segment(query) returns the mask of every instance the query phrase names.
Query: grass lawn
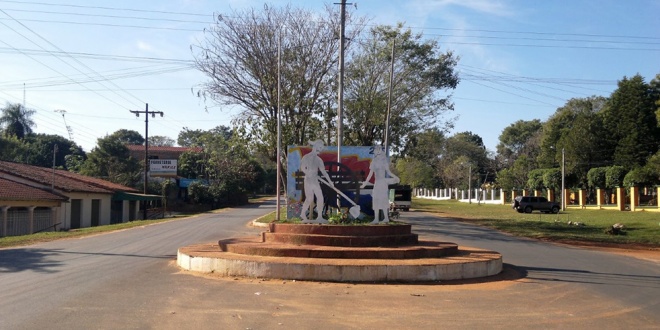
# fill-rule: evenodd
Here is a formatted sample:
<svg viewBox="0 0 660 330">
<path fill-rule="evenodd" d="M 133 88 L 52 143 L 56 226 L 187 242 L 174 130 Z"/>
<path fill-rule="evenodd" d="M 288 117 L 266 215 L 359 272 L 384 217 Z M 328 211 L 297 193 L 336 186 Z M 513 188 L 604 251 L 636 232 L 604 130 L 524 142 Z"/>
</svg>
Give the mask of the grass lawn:
<svg viewBox="0 0 660 330">
<path fill-rule="evenodd" d="M 589 243 L 639 245 L 647 245 L 651 247 L 660 247 L 660 213 L 654 212 L 632 212 L 605 210 L 567 210 L 558 214 L 546 214 L 535 212 L 530 214 L 520 213 L 513 210 L 510 205 L 471 204 L 454 201 L 440 201 L 425 199 L 414 199 L 412 205 L 414 209 L 431 213 L 500 230 L 514 235 L 556 241 L 574 241 Z M 606 230 L 616 223 L 620 223 L 625 226 L 624 235 L 615 235 L 607 234 Z M 582 223 L 583 226 L 568 225 L 569 221 Z"/>
<path fill-rule="evenodd" d="M 492 228 L 518 236 L 547 240 L 586 244 L 639 246 L 656 248 L 660 247 L 660 213 L 654 212 L 626 212 L 607 210 L 569 210 L 555 214 L 546 214 L 535 212 L 530 214 L 520 213 L 513 210 L 510 205 L 472 204 L 458 202 L 454 200 L 448 201 L 442 201 L 414 198 L 412 204 L 413 209 Z M 620 223 L 625 226 L 623 235 L 612 235 L 605 232 L 616 223 Z M 267 223 L 275 221 L 275 211 L 256 220 L 260 222 Z M 286 209 L 282 208 L 280 215 L 280 219 L 286 219 Z M 583 224 L 582 226 L 568 225 L 569 221 Z"/>
<path fill-rule="evenodd" d="M 46 242 L 60 239 L 80 237 L 101 233 L 148 225 L 160 222 L 173 220 L 175 218 L 164 218 L 166 219 L 148 220 L 138 220 L 130 222 L 117 224 L 69 230 L 71 231 L 45 232 L 29 235 L 15 236 L 9 236 L 0 238 L 0 248 L 28 245 L 41 242 Z"/>
</svg>

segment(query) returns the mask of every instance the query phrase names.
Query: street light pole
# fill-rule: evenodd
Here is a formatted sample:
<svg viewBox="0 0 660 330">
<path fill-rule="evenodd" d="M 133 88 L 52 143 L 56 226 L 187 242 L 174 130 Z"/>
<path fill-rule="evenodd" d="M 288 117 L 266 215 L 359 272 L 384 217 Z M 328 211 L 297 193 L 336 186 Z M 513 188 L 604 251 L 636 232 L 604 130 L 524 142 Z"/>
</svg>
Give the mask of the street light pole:
<svg viewBox="0 0 660 330">
<path fill-rule="evenodd" d="M 386 156 L 389 156 L 389 133 L 391 110 L 391 104 L 393 84 L 393 80 L 394 60 L 395 51 L 396 39 L 393 39 L 392 45 L 391 56 L 390 71 L 388 96 L 387 105 L 386 122 L 384 143 L 385 141 Z"/>
<path fill-rule="evenodd" d="M 341 5 L 340 20 L 339 50 L 339 68 L 338 91 L 338 105 L 337 128 L 337 163 L 341 163 L 341 150 L 343 142 L 343 111 L 344 67 L 345 36 L 345 14 L 346 0 L 342 0 L 340 4 Z"/>
<path fill-rule="evenodd" d="M 280 184 L 281 166 L 280 162 L 281 150 L 281 117 L 280 113 L 281 109 L 281 27 L 280 25 L 278 40 L 278 51 L 277 82 L 277 153 L 276 160 L 277 164 L 276 185 L 276 193 L 277 197 L 276 206 L 276 221 L 280 222 Z"/>
</svg>

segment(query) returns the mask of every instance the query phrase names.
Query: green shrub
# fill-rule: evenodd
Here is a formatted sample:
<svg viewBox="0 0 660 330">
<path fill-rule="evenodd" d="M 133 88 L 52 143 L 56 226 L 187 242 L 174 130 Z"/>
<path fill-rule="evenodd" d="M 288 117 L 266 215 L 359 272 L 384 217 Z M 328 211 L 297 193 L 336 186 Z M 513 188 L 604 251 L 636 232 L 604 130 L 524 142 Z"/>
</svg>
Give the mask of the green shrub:
<svg viewBox="0 0 660 330">
<path fill-rule="evenodd" d="M 613 189 L 611 188 L 623 187 L 623 180 L 626 174 L 626 169 L 622 166 L 612 166 L 607 168 L 606 173 L 606 188 Z"/>
</svg>

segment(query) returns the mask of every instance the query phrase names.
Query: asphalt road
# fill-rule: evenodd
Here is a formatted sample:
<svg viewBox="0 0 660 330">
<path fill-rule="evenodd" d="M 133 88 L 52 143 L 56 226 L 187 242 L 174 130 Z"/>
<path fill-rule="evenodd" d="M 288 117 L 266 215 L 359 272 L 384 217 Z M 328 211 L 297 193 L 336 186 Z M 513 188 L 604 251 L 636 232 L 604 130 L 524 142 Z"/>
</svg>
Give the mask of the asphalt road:
<svg viewBox="0 0 660 330">
<path fill-rule="evenodd" d="M 415 212 L 402 212 L 402 220 L 411 223 L 421 239 L 446 241 L 498 251 L 503 254 L 506 265 L 504 274 L 488 280 L 421 284 L 390 283 L 358 284 L 227 278 L 197 275 L 181 271 L 175 265 L 177 247 L 225 238 L 258 235 L 263 229 L 247 227 L 248 221 L 274 209 L 274 201 L 262 205 L 226 210 L 221 212 L 90 237 L 39 244 L 21 248 L 0 250 L 0 329 L 195 329 L 206 328 L 229 329 L 404 329 L 487 328 L 660 329 L 660 263 L 601 252 L 562 246 L 516 238 L 487 229 Z"/>
</svg>

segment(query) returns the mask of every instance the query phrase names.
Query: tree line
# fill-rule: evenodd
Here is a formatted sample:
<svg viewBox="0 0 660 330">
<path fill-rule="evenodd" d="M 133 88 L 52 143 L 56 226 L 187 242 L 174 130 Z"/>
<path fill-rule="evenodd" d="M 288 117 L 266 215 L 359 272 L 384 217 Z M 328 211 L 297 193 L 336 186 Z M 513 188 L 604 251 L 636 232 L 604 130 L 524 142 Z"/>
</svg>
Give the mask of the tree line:
<svg viewBox="0 0 660 330">
<path fill-rule="evenodd" d="M 619 186 L 651 186 L 660 184 L 660 74 L 647 83 L 640 75 L 623 77 L 609 97 L 596 96 L 570 99 L 545 121 L 539 119 L 515 121 L 502 131 L 495 154 L 486 150 L 480 137 L 472 132 L 463 132 L 447 137 L 440 130 L 429 130 L 408 139 L 410 144 L 398 158 L 396 165 L 403 181 L 418 187 L 448 187 L 467 188 L 469 176 L 473 178 L 472 187 L 484 185 L 506 189 L 559 189 L 561 182 L 561 167 L 565 170 L 565 184 L 567 188 L 613 188 Z"/>
<path fill-rule="evenodd" d="M 546 120 L 516 121 L 502 131 L 496 151 L 488 151 L 477 131 L 448 134 L 453 125 L 451 91 L 458 86 L 460 79 L 455 69 L 459 59 L 451 50 L 442 49 L 438 40 L 426 38 L 399 25 L 370 25 L 368 20 L 349 11 L 347 18 L 344 102 L 344 145 L 383 145 L 387 128 L 393 165 L 403 182 L 418 187 L 462 187 L 483 185 L 508 189 L 556 185 L 563 152 L 568 187 L 589 186 L 589 170 L 617 165 L 634 174 L 629 179 L 651 184 L 658 181 L 660 134 L 659 123 L 660 75 L 647 84 L 642 76 L 624 77 L 609 97 L 597 96 L 571 99 Z M 197 152 L 184 154 L 179 161 L 180 176 L 209 180 L 216 185 L 199 188 L 201 199 L 219 199 L 240 185 L 253 189 L 274 184 L 275 161 L 285 163 L 285 154 L 277 155 L 277 118 L 281 118 L 282 145 L 306 145 L 310 140 L 323 139 L 327 145 L 336 145 L 339 41 L 339 13 L 329 5 L 322 14 L 289 6 L 276 7 L 266 6 L 261 10 L 249 9 L 216 16 L 214 24 L 203 31 L 203 38 L 190 47 L 196 67 L 208 77 L 195 94 L 211 104 L 237 106 L 242 110 L 229 127 L 221 126 L 207 131 L 183 128 L 176 141 L 166 137 L 150 137 L 150 144 L 193 146 Z M 56 164 L 66 169 L 132 186 L 140 181 L 141 164 L 129 160 L 126 143 L 141 144 L 145 141 L 137 132 L 121 130 L 99 139 L 95 148 L 86 154 L 73 142 L 60 137 L 32 133 L 30 116 L 35 112 L 18 104 L 7 104 L 0 119 L 2 159 L 24 162 L 42 166 L 52 166 L 53 145 L 57 143 Z"/>
</svg>

